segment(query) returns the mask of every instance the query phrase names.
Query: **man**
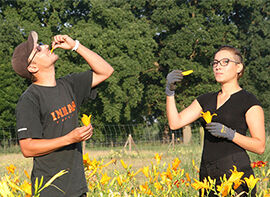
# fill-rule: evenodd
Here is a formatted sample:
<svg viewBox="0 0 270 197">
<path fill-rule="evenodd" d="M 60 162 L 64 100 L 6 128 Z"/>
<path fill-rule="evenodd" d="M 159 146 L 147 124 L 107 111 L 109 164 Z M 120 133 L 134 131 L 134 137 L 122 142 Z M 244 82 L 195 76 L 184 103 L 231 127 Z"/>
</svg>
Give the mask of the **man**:
<svg viewBox="0 0 270 197">
<path fill-rule="evenodd" d="M 95 92 L 92 88 L 108 78 L 112 74 L 114 70 L 104 59 L 75 40 L 66 35 L 55 35 L 52 44 L 52 49 L 58 49 L 73 50 L 83 57 L 89 65 L 92 70 L 80 73 L 72 74 L 59 79 L 55 79 L 55 63 L 58 59 L 58 55 L 49 50 L 49 46 L 37 44 L 38 39 L 38 35 L 35 31 L 31 31 L 27 41 L 21 44 L 15 48 L 12 59 L 12 66 L 15 72 L 21 76 L 32 80 L 32 84 L 28 88 L 21 96 L 16 107 L 17 130 L 21 151 L 25 157 L 33 157 L 33 167 L 31 176 L 32 190 L 33 194 L 36 177 L 39 181 L 43 175 L 44 183 L 61 170 L 67 170 L 68 172 L 55 180 L 53 183 L 56 187 L 50 186 L 43 190 L 40 196 L 53 197 L 67 196 L 72 197 L 86 196 L 87 188 L 83 166 L 81 142 L 90 139 L 93 129 L 91 125 L 87 126 L 79 127 L 77 114 L 80 106 L 85 98 L 94 98 Z"/>
</svg>

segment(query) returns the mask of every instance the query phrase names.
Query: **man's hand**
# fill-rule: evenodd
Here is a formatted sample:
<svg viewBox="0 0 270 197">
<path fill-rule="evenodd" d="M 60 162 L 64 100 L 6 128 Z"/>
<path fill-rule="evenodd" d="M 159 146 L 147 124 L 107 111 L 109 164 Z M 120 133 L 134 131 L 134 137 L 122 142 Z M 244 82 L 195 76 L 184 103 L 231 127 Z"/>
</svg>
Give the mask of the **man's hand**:
<svg viewBox="0 0 270 197">
<path fill-rule="evenodd" d="M 220 123 L 215 122 L 211 122 L 211 123 L 206 124 L 206 128 L 213 136 L 221 138 L 225 138 L 229 140 L 233 140 L 236 131 L 231 129 Z"/>
<path fill-rule="evenodd" d="M 67 135 L 70 139 L 72 143 L 76 143 L 90 139 L 93 134 L 93 128 L 91 124 L 90 125 L 81 127 L 78 127 L 73 130 L 68 134 Z"/>
<path fill-rule="evenodd" d="M 166 85 L 166 89 L 165 92 L 167 96 L 173 96 L 175 94 L 176 86 L 176 82 L 180 82 L 183 78 L 182 71 L 180 70 L 174 70 L 168 74 L 166 79 L 167 79 Z"/>
<path fill-rule="evenodd" d="M 67 35 L 58 35 L 54 36 L 52 44 L 52 48 L 57 49 L 55 48 L 60 48 L 64 49 L 69 50 L 73 49 L 76 43 L 76 41 L 71 38 Z"/>
<path fill-rule="evenodd" d="M 48 154 L 60 148 L 71 144 L 76 143 L 90 139 L 93 133 L 93 128 L 91 124 L 88 126 L 78 127 L 73 130 L 67 134 L 67 135 L 56 138 L 48 139 L 36 139 L 28 138 L 22 139 L 19 141 L 21 149 L 22 152 L 25 157 L 34 157 Z"/>
</svg>

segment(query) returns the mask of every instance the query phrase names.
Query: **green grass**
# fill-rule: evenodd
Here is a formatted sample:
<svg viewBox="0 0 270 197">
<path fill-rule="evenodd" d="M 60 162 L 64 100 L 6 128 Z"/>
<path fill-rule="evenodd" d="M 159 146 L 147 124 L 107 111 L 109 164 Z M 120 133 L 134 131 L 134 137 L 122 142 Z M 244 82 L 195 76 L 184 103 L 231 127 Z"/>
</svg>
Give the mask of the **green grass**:
<svg viewBox="0 0 270 197">
<path fill-rule="evenodd" d="M 135 169 L 143 166 L 144 165 L 151 165 L 151 162 L 155 162 L 154 156 L 157 152 L 162 155 L 162 162 L 170 162 L 176 157 L 180 158 L 182 168 L 190 168 L 192 162 L 192 158 L 199 167 L 201 156 L 202 147 L 197 143 L 192 143 L 189 145 L 177 144 L 173 147 L 167 144 L 151 145 L 137 145 L 137 150 L 133 145 L 131 153 L 128 148 L 120 147 L 86 148 L 86 152 L 88 152 L 90 159 L 104 160 L 104 163 L 114 158 L 118 160 L 122 159 L 128 164 L 133 164 Z M 32 158 L 24 158 L 20 152 L 18 146 L 15 146 L 5 150 L 0 150 L 0 176 L 3 176 L 6 172 L 5 167 L 13 163 L 17 168 L 18 171 L 22 171 L 25 169 L 30 173 L 32 166 Z M 261 160 L 264 161 L 270 161 L 270 146 L 266 146 L 265 154 L 259 155 L 254 153 L 248 152 L 252 162 Z M 1 153 L 1 151 L 4 152 L 6 153 Z"/>
</svg>

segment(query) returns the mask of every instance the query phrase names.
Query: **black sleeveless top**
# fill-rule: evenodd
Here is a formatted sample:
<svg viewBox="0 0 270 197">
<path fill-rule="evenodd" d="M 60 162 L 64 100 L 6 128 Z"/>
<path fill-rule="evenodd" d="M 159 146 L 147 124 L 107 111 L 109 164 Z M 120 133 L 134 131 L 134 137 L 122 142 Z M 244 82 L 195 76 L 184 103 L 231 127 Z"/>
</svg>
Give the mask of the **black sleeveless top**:
<svg viewBox="0 0 270 197">
<path fill-rule="evenodd" d="M 217 97 L 219 92 L 209 93 L 199 96 L 197 99 L 203 110 L 203 112 L 210 111 L 212 115 L 215 112 L 218 116 L 213 116 L 212 122 L 218 122 L 230 128 L 243 135 L 247 135 L 246 134 L 248 127 L 245 117 L 246 112 L 254 105 L 261 105 L 254 95 L 244 90 L 241 90 L 231 95 L 229 99 L 221 106 L 217 110 Z M 202 161 L 205 162 L 214 161 L 230 155 L 234 153 L 242 152 L 246 152 L 245 150 L 236 144 L 231 141 L 222 138 L 218 138 L 210 134 L 205 128 L 206 123 L 201 117 L 201 122 L 205 132 L 204 139 L 204 146 L 202 156 Z"/>
</svg>

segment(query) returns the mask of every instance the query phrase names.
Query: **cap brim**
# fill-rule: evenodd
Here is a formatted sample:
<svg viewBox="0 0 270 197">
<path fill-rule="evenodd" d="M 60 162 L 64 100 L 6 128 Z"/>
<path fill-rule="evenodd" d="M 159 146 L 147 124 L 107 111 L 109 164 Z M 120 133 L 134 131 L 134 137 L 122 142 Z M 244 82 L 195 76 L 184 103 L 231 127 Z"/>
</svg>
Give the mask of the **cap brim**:
<svg viewBox="0 0 270 197">
<path fill-rule="evenodd" d="M 30 74 L 27 68 L 28 66 L 28 59 L 36 45 L 37 45 L 38 38 L 38 34 L 34 31 L 31 31 L 26 42 L 22 43 L 15 48 L 12 58 L 12 66 L 15 72 L 21 76 L 21 77 L 28 78 L 30 79 L 32 76 L 31 72 Z"/>
<path fill-rule="evenodd" d="M 30 52 L 29 57 L 31 53 L 35 47 L 37 43 L 38 39 L 38 35 L 35 31 L 31 31 L 28 37 L 27 43 L 28 49 Z"/>
</svg>

